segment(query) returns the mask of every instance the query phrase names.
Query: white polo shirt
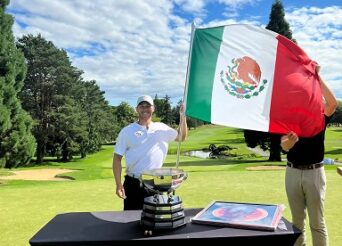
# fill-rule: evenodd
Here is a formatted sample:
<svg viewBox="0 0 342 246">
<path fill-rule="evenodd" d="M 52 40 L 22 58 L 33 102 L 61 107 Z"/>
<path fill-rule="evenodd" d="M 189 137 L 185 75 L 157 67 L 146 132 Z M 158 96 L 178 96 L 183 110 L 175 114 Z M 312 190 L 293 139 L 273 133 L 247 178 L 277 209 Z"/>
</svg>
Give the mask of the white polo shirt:
<svg viewBox="0 0 342 246">
<path fill-rule="evenodd" d="M 120 132 L 117 139 L 115 149 L 115 153 L 122 156 L 125 156 L 126 164 L 126 173 L 131 175 L 140 176 L 141 172 L 161 167 L 166 157 L 168 149 L 168 143 L 176 139 L 178 132 L 174 129 L 161 122 L 151 122 L 148 129 L 144 126 L 142 126 L 135 122 L 123 128 Z"/>
</svg>

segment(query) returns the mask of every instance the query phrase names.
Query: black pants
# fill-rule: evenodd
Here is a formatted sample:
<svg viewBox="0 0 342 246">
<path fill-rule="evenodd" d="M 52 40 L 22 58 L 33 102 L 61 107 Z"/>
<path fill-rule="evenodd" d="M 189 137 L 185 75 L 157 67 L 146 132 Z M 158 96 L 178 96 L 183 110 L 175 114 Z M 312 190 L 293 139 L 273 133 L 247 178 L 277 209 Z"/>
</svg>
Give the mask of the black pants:
<svg viewBox="0 0 342 246">
<path fill-rule="evenodd" d="M 126 199 L 124 199 L 124 210 L 140 210 L 143 208 L 143 204 L 144 198 L 151 195 L 151 193 L 150 193 L 144 189 L 140 182 L 140 180 L 126 175 L 125 180 L 123 185 L 125 190 Z"/>
</svg>

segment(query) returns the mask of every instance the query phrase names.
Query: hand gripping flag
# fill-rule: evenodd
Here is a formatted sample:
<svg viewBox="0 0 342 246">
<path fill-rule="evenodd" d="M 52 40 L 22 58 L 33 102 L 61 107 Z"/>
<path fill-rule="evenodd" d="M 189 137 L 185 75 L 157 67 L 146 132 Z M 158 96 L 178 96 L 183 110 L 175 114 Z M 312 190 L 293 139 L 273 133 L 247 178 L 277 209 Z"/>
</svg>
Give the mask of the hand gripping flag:
<svg viewBox="0 0 342 246">
<path fill-rule="evenodd" d="M 190 49 L 189 62 L 185 94 L 186 115 L 195 118 L 215 124 L 253 130 L 284 134 L 293 131 L 302 137 L 310 137 L 324 129 L 324 113 L 320 83 L 316 70 L 317 63 L 310 59 L 302 49 L 290 40 L 274 32 L 255 26 L 240 24 L 209 28 L 193 29 Z"/>
</svg>

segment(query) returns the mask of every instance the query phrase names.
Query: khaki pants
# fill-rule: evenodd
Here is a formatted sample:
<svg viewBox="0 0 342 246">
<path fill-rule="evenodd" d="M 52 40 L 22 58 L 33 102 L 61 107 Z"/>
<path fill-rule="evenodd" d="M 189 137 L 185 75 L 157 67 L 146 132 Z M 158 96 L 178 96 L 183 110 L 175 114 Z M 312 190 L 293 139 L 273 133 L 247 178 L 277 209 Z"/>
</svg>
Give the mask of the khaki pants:
<svg viewBox="0 0 342 246">
<path fill-rule="evenodd" d="M 301 230 L 302 234 L 295 243 L 295 245 L 306 245 L 305 234 L 305 228 L 306 210 L 308 213 L 310 226 L 312 237 L 313 246 L 324 246 L 328 245 L 328 237 L 327 230 L 324 218 L 324 204 L 326 189 L 326 179 L 324 167 L 318 168 L 316 169 L 304 170 L 288 167 L 286 168 L 285 183 L 287 196 L 291 211 L 293 224 Z"/>
</svg>

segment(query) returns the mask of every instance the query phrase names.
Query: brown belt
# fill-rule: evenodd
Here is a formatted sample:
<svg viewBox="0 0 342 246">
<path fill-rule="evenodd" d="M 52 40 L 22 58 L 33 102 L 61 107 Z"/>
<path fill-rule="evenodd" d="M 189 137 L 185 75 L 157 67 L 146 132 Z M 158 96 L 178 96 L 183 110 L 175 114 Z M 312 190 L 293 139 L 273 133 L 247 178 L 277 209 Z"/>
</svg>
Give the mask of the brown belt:
<svg viewBox="0 0 342 246">
<path fill-rule="evenodd" d="M 298 169 L 303 170 L 307 170 L 319 168 L 323 167 L 323 165 L 324 164 L 320 163 L 305 165 L 295 165 L 291 163 L 288 162 L 287 165 L 289 167 Z"/>
</svg>

